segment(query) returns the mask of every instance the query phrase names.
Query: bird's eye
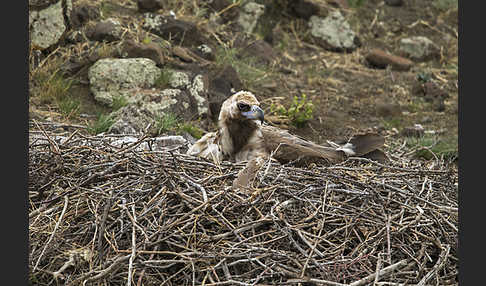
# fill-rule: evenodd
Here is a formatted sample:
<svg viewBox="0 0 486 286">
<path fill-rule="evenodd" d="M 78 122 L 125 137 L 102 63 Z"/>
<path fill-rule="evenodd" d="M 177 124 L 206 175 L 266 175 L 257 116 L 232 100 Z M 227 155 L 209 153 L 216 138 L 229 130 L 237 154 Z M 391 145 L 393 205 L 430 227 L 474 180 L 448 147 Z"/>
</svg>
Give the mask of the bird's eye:
<svg viewBox="0 0 486 286">
<path fill-rule="evenodd" d="M 245 112 L 250 110 L 251 109 L 249 105 L 245 103 L 238 103 L 237 105 L 239 110 Z"/>
</svg>

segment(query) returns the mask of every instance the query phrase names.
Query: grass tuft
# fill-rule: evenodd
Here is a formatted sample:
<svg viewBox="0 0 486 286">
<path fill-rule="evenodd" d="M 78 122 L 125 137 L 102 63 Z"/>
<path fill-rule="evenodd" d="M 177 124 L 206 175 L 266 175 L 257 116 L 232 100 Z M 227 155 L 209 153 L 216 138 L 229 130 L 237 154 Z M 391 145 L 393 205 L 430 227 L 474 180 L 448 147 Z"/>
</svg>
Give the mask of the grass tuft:
<svg viewBox="0 0 486 286">
<path fill-rule="evenodd" d="M 87 130 L 90 133 L 94 135 L 104 132 L 105 132 L 114 124 L 116 120 L 114 117 L 113 113 L 108 113 L 110 114 L 104 113 L 98 113 L 97 118 L 97 120 L 92 123 L 88 125 Z"/>
<path fill-rule="evenodd" d="M 155 122 L 156 134 L 159 135 L 169 132 L 175 131 L 177 129 L 179 122 L 178 118 L 173 114 L 171 113 L 166 113 L 165 115 L 159 116 L 155 119 Z"/>
<path fill-rule="evenodd" d="M 417 138 L 408 138 L 406 144 L 408 147 L 416 149 L 414 155 L 418 158 L 429 160 L 436 158 L 442 160 L 455 160 L 458 156 L 458 150 L 457 137 L 440 137 L 436 135 L 427 134 Z"/>
<path fill-rule="evenodd" d="M 124 96 L 116 96 L 114 97 L 113 98 L 113 103 L 112 101 L 111 106 L 114 112 L 115 111 L 116 111 L 127 105 L 128 105 L 128 101 L 126 97 Z"/>
<path fill-rule="evenodd" d="M 169 87 L 170 80 L 172 75 L 172 71 L 171 70 L 167 68 L 163 68 L 161 71 L 161 73 L 157 79 L 155 81 L 154 85 L 156 88 L 163 89 Z"/>
</svg>

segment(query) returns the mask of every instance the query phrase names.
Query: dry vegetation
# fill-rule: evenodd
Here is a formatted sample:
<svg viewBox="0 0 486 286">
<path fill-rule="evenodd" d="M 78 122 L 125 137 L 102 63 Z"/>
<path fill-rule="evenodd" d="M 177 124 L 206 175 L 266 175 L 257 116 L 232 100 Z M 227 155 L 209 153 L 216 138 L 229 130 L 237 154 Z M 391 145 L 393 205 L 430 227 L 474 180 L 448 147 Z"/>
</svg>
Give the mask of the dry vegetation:
<svg viewBox="0 0 486 286">
<path fill-rule="evenodd" d="M 233 47 L 234 36 L 228 25 L 212 26 L 197 1 L 164 1 L 179 18 L 192 21 L 220 45 L 216 51 L 215 66 L 230 64 L 237 70 L 246 87 L 259 97 L 271 123 L 290 128 L 292 132 L 317 142 L 344 137 L 359 130 L 377 126 L 386 134 L 386 151 L 392 161 L 385 165 L 357 158 L 332 166 L 312 166 L 301 168 L 268 162 L 260 172 L 251 193 L 235 193 L 229 187 L 242 165 L 225 162 L 220 166 L 184 154 L 185 146 L 173 146 L 157 150 L 139 150 L 140 146 L 154 140 L 148 135 L 134 144 L 118 147 L 109 144 L 122 136 L 96 134 L 106 131 L 112 122 L 109 112 L 125 104 L 122 97 L 112 108 L 97 104 L 90 93 L 85 70 L 66 77 L 62 69 L 70 58 L 83 58 L 96 54 L 102 58 L 116 54 L 116 43 L 82 43 L 60 47 L 46 52 L 40 64 L 30 63 L 29 131 L 29 282 L 34 285 L 234 285 L 458 285 L 458 243 L 457 100 L 458 96 L 457 41 L 457 1 L 443 0 L 426 1 L 410 0 L 408 5 L 416 5 L 415 14 L 376 5 L 377 1 L 351 1 L 346 13 L 352 27 L 362 38 L 364 46 L 353 53 L 343 54 L 326 51 L 311 42 L 304 19 L 278 18 L 281 34 L 273 48 L 278 54 L 276 65 L 263 65 L 250 57 L 237 57 L 238 50 Z M 400 37 L 425 34 L 436 42 L 444 43 L 439 60 L 417 64 L 408 72 L 373 69 L 365 64 L 363 57 L 369 47 L 393 47 Z M 117 17 L 123 20 L 125 31 L 141 42 L 160 41 L 140 28 L 135 1 L 110 1 L 78 0 L 99 6 L 101 18 Z M 414 96 L 412 90 L 420 74 L 439 84 L 449 93 L 444 112 L 433 112 L 432 104 Z M 160 133 L 183 130 L 196 136 L 210 125 L 159 118 L 156 128 Z M 304 96 L 313 105 L 311 118 L 304 117 L 305 125 L 290 124 L 288 114 L 294 99 Z M 417 138 L 399 137 L 400 129 L 419 123 L 436 133 Z M 401 113 L 381 117 L 378 110 L 384 103 L 399 106 Z M 275 22 L 260 23 L 256 37 L 262 39 Z M 437 23 L 422 20 L 431 10 Z M 158 84 L 165 86 L 167 78 L 160 77 Z M 284 106 L 285 112 L 277 112 L 277 106 Z M 375 39 L 375 33 L 381 33 L 380 41 Z M 232 1 L 237 7 L 242 1 Z"/>
<path fill-rule="evenodd" d="M 375 281 L 379 285 L 457 285 L 458 265 L 458 209 L 457 170 L 438 159 L 428 163 L 406 159 L 405 154 L 410 151 L 404 146 L 388 146 L 391 163 L 384 165 L 360 158 L 351 158 L 341 164 L 330 166 L 315 166 L 304 169 L 267 162 L 255 180 L 253 193 L 233 192 L 229 186 L 243 165 L 224 162 L 221 166 L 183 154 L 186 146 L 172 146 L 154 151 L 140 149 L 141 144 L 148 144 L 154 139 L 142 137 L 135 143 L 117 147 L 111 144 L 121 136 L 86 136 L 79 132 L 59 132 L 59 126 L 36 123 L 30 135 L 29 169 L 30 225 L 30 282 L 43 286 L 55 282 L 65 285 L 79 285 L 86 282 L 103 285 L 107 284 L 152 285 L 298 285 L 369 285 Z"/>
</svg>

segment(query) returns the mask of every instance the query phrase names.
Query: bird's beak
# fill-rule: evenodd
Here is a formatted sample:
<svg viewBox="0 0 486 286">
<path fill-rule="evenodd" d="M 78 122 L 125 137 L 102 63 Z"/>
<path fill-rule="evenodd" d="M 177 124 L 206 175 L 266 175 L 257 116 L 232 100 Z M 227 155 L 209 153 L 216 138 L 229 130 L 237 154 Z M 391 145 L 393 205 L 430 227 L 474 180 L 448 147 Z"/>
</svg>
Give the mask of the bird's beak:
<svg viewBox="0 0 486 286">
<path fill-rule="evenodd" d="M 259 106 L 255 105 L 254 104 L 251 108 L 251 110 L 246 112 L 244 112 L 240 113 L 248 119 L 257 119 L 261 121 L 259 122 L 263 122 L 264 120 L 264 112 Z"/>
</svg>

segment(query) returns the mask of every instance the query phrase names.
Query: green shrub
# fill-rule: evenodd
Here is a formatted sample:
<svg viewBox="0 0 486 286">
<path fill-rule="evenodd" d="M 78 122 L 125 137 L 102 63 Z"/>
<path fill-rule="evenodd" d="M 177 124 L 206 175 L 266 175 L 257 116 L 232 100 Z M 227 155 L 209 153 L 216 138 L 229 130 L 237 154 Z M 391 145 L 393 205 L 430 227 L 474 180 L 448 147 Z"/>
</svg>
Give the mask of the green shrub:
<svg viewBox="0 0 486 286">
<path fill-rule="evenodd" d="M 295 127 L 301 127 L 305 125 L 307 121 L 311 120 L 313 117 L 313 112 L 314 106 L 312 101 L 308 100 L 304 93 L 301 97 L 295 96 L 294 97 L 290 107 L 288 109 L 281 105 L 277 105 L 273 104 L 269 107 L 271 112 L 282 116 L 286 116 Z"/>
</svg>

